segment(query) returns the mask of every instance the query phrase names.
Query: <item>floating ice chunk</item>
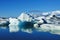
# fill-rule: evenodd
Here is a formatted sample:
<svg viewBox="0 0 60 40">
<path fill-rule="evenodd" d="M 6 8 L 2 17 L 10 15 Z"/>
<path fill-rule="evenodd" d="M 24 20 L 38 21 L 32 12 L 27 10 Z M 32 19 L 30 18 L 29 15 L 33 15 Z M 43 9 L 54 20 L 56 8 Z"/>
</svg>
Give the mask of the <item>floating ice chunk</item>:
<svg viewBox="0 0 60 40">
<path fill-rule="evenodd" d="M 34 24 L 34 28 L 36 28 L 37 29 L 39 25 L 38 24 Z"/>
<path fill-rule="evenodd" d="M 32 21 L 32 17 L 31 17 L 27 14 L 26 13 L 22 13 L 18 18 L 19 19 L 23 22 L 26 21 L 31 22 Z"/>
<path fill-rule="evenodd" d="M 10 33 L 11 32 L 15 32 L 19 31 L 19 27 L 18 26 L 20 21 L 17 20 L 19 19 L 13 18 L 9 18 L 9 23 L 10 21 L 9 28 Z"/>
<path fill-rule="evenodd" d="M 37 24 L 41 23 L 40 24 L 45 22 L 41 19 L 44 19 L 46 17 L 38 17 L 36 18 L 35 18 L 34 22 L 39 23 Z"/>
<path fill-rule="evenodd" d="M 53 11 L 51 15 L 47 16 L 46 19 L 47 23 L 55 24 L 59 24 L 60 22 L 60 17 L 57 16 L 60 15 L 60 12 L 58 11 Z"/>
<path fill-rule="evenodd" d="M 41 20 L 36 23 L 40 24 L 38 23 L 43 23 L 45 21 Z"/>
<path fill-rule="evenodd" d="M 48 12 L 42 15 L 46 15 L 48 16 L 44 16 L 40 15 L 41 16 L 36 15 L 34 18 L 33 14 L 31 17 L 29 14 L 23 13 L 16 19 L 17 18 L 9 18 L 9 23 L 10 21 L 9 28 L 10 30 L 8 31 L 12 32 L 16 32 L 20 30 L 24 32 L 31 33 L 32 33 L 33 29 L 32 31 L 33 28 L 38 31 L 47 32 L 49 32 L 53 34 L 59 34 L 60 36 L 60 25 L 58 25 L 58 21 L 60 24 L 60 19 L 58 17 L 54 17 L 53 15 L 60 14 L 60 11 L 52 11 L 54 12 L 49 12 L 53 14 L 48 14 Z M 33 17 L 33 18 L 32 19 L 32 17 Z M 21 22 L 20 23 L 20 21 L 21 21 Z"/>
<path fill-rule="evenodd" d="M 60 25 L 50 24 L 45 24 L 41 25 L 40 29 L 45 32 L 49 32 L 53 34 L 57 34 L 60 35 Z"/>
<path fill-rule="evenodd" d="M 19 21 L 20 22 L 18 19 L 14 18 L 9 18 L 9 21 L 10 25 L 19 25 Z"/>
<path fill-rule="evenodd" d="M 50 12 L 50 15 L 45 18 L 47 19 L 51 19 L 49 18 L 53 17 L 53 15 L 57 15 L 55 16 L 60 17 L 60 11 L 54 11 Z"/>
<path fill-rule="evenodd" d="M 43 24 L 40 26 L 41 30 L 46 32 L 50 30 L 50 26 L 52 25 L 47 24 Z"/>
<path fill-rule="evenodd" d="M 9 24 L 7 17 L 6 19 L 0 18 L 0 26 L 8 26 Z"/>
</svg>

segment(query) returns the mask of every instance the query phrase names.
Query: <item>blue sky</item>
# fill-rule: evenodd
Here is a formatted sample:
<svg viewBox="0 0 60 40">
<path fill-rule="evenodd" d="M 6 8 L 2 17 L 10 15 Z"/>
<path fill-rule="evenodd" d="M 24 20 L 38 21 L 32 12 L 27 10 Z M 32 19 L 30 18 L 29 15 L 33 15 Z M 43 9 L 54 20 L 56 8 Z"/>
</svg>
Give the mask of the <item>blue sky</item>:
<svg viewBox="0 0 60 40">
<path fill-rule="evenodd" d="M 60 10 L 60 0 L 0 0 L 0 17 L 18 17 L 19 16 L 21 12 L 25 11 L 38 10 L 45 12 L 57 10 Z"/>
</svg>

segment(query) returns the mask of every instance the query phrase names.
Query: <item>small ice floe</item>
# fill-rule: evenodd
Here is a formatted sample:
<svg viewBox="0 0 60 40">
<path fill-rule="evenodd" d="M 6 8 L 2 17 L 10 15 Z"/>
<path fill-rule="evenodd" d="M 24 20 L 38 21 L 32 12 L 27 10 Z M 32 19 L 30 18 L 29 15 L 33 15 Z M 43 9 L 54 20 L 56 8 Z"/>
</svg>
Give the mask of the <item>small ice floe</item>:
<svg viewBox="0 0 60 40">
<path fill-rule="evenodd" d="M 5 18 L 0 18 L 0 26 L 8 26 L 9 24 L 9 19 Z"/>
</svg>

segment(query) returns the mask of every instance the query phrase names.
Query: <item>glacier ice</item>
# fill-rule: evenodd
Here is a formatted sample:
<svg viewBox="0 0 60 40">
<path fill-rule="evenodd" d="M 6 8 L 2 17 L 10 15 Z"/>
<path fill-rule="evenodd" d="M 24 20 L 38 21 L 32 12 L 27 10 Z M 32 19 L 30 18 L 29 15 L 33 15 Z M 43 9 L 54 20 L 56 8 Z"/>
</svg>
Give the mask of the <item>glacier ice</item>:
<svg viewBox="0 0 60 40">
<path fill-rule="evenodd" d="M 7 18 L 3 19 L 5 18 L 0 18 L 0 26 L 5 26 L 9 25 L 9 22 Z"/>
<path fill-rule="evenodd" d="M 17 20 L 19 19 L 13 18 L 9 18 L 9 23 L 10 21 L 9 28 L 10 33 L 11 32 L 15 32 L 19 31 L 19 27 L 18 26 L 20 21 Z"/>
<path fill-rule="evenodd" d="M 57 15 L 60 15 L 60 11 L 51 11 L 53 12 L 48 12 L 42 13 L 42 16 L 35 15 L 38 17 L 36 17 L 33 15 L 25 13 L 21 13 L 21 15 L 19 17 L 15 18 L 9 18 L 9 23 L 10 21 L 9 28 L 10 32 L 16 32 L 20 30 L 24 32 L 31 33 L 34 31 L 31 29 L 34 29 L 40 32 L 40 31 L 45 32 L 49 32 L 53 34 L 57 34 L 60 35 L 60 17 Z"/>
<path fill-rule="evenodd" d="M 38 24 L 34 24 L 34 27 L 37 28 L 38 28 L 39 25 Z"/>
<path fill-rule="evenodd" d="M 31 22 L 32 21 L 32 17 L 31 17 L 27 14 L 25 13 L 23 13 L 17 18 L 23 22 L 26 21 L 30 22 L 29 21 Z"/>
<path fill-rule="evenodd" d="M 18 25 L 20 21 L 18 19 L 14 18 L 9 18 L 9 21 L 11 25 Z"/>
<path fill-rule="evenodd" d="M 20 30 L 26 32 L 31 33 L 33 31 L 31 31 L 33 27 L 33 22 L 31 22 L 32 20 L 30 16 L 24 13 L 22 13 L 17 19 L 15 18 L 9 18 L 9 22 L 10 22 L 9 26 L 10 32 L 16 32 Z M 21 19 L 21 17 L 22 17 L 22 18 Z M 30 19 L 31 19 L 31 20 L 30 21 Z"/>
<path fill-rule="evenodd" d="M 42 30 L 40 31 L 49 32 L 53 34 L 59 34 L 60 36 L 60 25 L 50 24 L 45 24 L 41 25 L 40 29 Z"/>
</svg>

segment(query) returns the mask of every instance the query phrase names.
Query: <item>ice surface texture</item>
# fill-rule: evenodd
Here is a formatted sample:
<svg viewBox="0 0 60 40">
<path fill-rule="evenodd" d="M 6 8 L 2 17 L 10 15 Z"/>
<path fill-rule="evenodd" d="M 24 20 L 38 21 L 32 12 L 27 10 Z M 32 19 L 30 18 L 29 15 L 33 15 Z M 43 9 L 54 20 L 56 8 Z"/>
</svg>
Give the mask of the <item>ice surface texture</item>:
<svg viewBox="0 0 60 40">
<path fill-rule="evenodd" d="M 40 13 L 43 15 L 38 16 L 36 15 L 34 16 L 30 13 L 31 14 L 27 13 L 21 13 L 21 15 L 19 17 L 15 18 L 9 18 L 9 23 L 10 21 L 9 28 L 10 30 L 8 31 L 12 32 L 16 32 L 20 30 L 24 32 L 31 33 L 34 31 L 32 30 L 36 30 L 40 32 L 42 31 L 43 32 L 49 32 L 53 34 L 57 34 L 60 35 L 60 11 L 51 11 L 53 12 L 48 12 Z M 36 17 L 35 18 L 35 16 L 36 16 Z"/>
</svg>

